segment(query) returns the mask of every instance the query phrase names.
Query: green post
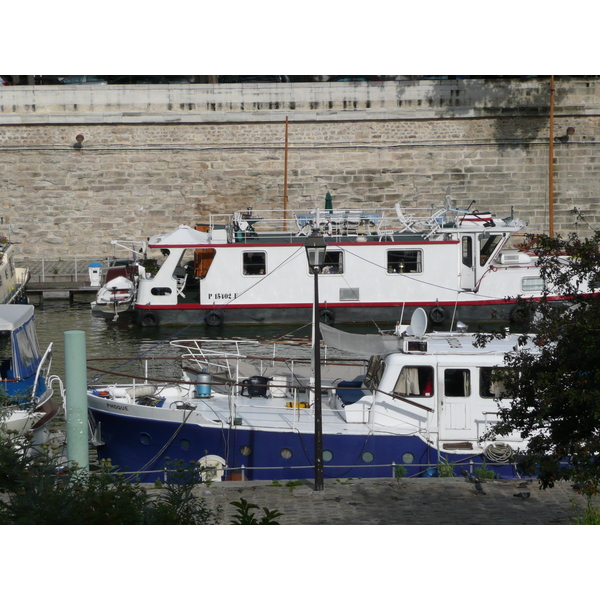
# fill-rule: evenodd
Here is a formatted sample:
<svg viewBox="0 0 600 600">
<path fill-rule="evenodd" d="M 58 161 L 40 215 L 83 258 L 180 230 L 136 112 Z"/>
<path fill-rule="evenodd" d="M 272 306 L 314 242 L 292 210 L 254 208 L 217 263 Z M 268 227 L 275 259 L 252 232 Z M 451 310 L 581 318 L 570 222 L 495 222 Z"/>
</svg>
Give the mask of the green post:
<svg viewBox="0 0 600 600">
<path fill-rule="evenodd" d="M 67 444 L 67 457 L 70 464 L 76 462 L 79 468 L 89 471 L 89 454 L 87 404 L 86 344 L 84 331 L 68 331 L 64 333 L 65 347 L 66 395 L 66 422 Z"/>
</svg>

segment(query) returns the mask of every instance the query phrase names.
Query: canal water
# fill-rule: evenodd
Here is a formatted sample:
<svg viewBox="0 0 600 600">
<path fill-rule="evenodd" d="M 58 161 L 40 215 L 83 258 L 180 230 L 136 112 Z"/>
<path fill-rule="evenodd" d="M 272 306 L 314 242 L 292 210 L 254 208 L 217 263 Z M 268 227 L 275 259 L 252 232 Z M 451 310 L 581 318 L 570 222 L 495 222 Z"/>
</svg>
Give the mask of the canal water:
<svg viewBox="0 0 600 600">
<path fill-rule="evenodd" d="M 87 366 L 109 369 L 103 364 L 97 364 L 90 359 L 117 359 L 110 363 L 111 367 L 136 357 L 175 357 L 179 352 L 168 344 L 169 340 L 186 339 L 196 339 L 227 340 L 231 339 L 273 341 L 310 342 L 311 324 L 266 326 L 262 325 L 232 326 L 210 328 L 202 324 L 197 326 L 144 328 L 132 324 L 127 316 L 119 316 L 117 320 L 92 315 L 88 303 L 70 304 L 68 300 L 51 300 L 35 308 L 35 318 L 39 344 L 43 352 L 49 343 L 53 343 L 52 373 L 65 380 L 64 335 L 67 331 L 85 331 Z M 344 326 L 344 330 L 359 333 L 378 333 L 377 324 Z M 98 376 L 97 372 L 88 369 L 88 379 Z M 306 348 L 297 351 L 306 354 Z M 171 373 L 164 373 L 170 377 Z"/>
<path fill-rule="evenodd" d="M 39 343 L 43 353 L 51 341 L 53 345 L 52 372 L 65 381 L 64 332 L 76 330 L 85 332 L 88 366 L 109 369 L 108 365 L 119 366 L 128 359 L 139 357 L 175 357 L 180 353 L 169 345 L 170 340 L 184 339 L 241 340 L 311 342 L 311 323 L 292 325 L 231 325 L 214 328 L 208 327 L 203 324 L 185 327 L 167 326 L 144 328 L 132 324 L 129 317 L 121 315 L 117 320 L 92 315 L 89 303 L 71 303 L 67 300 L 51 300 L 35 308 L 35 317 Z M 383 330 L 391 330 L 394 324 L 371 324 L 340 325 L 340 329 L 354 333 L 365 333 L 376 334 Z M 352 358 L 327 348 L 328 357 L 342 356 Z M 94 363 L 89 359 L 117 359 L 110 363 Z M 301 343 L 295 351 L 306 357 L 306 347 Z M 88 369 L 88 380 L 99 376 L 97 372 Z M 165 376 L 172 377 L 173 373 L 171 368 Z M 499 329 L 497 324 L 492 329 Z"/>
</svg>

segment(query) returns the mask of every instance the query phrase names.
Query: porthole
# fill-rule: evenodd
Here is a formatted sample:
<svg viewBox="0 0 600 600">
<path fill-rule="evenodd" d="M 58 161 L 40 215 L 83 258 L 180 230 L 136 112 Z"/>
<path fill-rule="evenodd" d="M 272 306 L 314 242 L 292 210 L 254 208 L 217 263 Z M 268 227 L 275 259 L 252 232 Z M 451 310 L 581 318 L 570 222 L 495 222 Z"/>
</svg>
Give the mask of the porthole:
<svg viewBox="0 0 600 600">
<path fill-rule="evenodd" d="M 414 462 L 414 456 L 412 453 L 408 452 L 407 452 L 403 454 L 402 459 L 403 463 L 408 464 L 410 464 Z"/>
<path fill-rule="evenodd" d="M 281 450 L 281 454 L 282 458 L 286 459 L 290 459 L 291 458 L 293 454 L 291 450 L 287 448 L 285 448 Z"/>
<path fill-rule="evenodd" d="M 250 446 L 246 445 L 245 445 L 240 448 L 240 453 L 245 456 L 249 456 L 251 454 L 252 450 Z"/>
<path fill-rule="evenodd" d="M 362 459 L 365 463 L 369 463 L 373 462 L 374 458 L 374 454 L 368 451 L 362 454 Z"/>
<path fill-rule="evenodd" d="M 150 445 L 151 441 L 151 437 L 148 433 L 143 432 L 139 434 L 139 441 L 144 445 Z"/>
<path fill-rule="evenodd" d="M 184 450 L 189 450 L 191 447 L 191 443 L 190 441 L 186 439 L 182 439 L 181 441 L 180 439 L 180 448 Z"/>
<path fill-rule="evenodd" d="M 326 462 L 330 462 L 333 458 L 333 454 L 332 452 L 328 450 L 324 450 L 323 453 L 323 461 Z"/>
</svg>

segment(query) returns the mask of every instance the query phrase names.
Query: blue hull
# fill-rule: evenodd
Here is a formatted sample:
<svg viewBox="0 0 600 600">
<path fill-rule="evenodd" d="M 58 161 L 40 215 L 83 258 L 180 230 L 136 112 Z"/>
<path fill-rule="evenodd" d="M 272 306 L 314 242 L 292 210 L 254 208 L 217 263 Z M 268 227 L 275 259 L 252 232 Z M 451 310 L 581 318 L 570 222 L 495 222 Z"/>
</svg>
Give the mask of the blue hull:
<svg viewBox="0 0 600 600">
<path fill-rule="evenodd" d="M 180 424 L 134 418 L 89 409 L 96 421 L 101 423 L 103 445 L 98 447 L 98 459 L 108 459 L 122 472 L 139 472 L 140 482 L 153 482 L 162 478 L 162 470 L 171 460 L 196 461 L 207 455 L 216 455 L 223 458 L 228 466 L 226 478 L 240 478 L 241 472 L 246 480 L 290 480 L 314 477 L 314 436 L 310 434 L 242 429 L 238 427 L 211 428 L 188 424 L 180 428 Z M 370 478 L 395 476 L 394 464 L 403 466 L 406 470 L 405 476 L 435 476 L 435 465 L 442 459 L 454 464 L 455 475 L 460 476 L 461 468 L 471 471 L 486 461 L 481 454 L 455 455 L 437 451 L 417 436 L 351 435 L 330 435 L 323 433 L 324 477 L 329 478 Z M 517 478 L 516 468 L 511 464 L 491 465 L 488 460 L 487 466 L 503 478 Z"/>
</svg>

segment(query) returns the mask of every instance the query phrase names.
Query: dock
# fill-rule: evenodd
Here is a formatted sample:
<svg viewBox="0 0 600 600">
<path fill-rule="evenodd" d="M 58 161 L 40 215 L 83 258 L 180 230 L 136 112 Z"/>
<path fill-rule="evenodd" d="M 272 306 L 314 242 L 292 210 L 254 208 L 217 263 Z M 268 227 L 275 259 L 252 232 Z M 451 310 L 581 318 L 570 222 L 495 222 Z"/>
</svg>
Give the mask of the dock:
<svg viewBox="0 0 600 600">
<path fill-rule="evenodd" d="M 52 260 L 48 259 L 42 262 L 38 260 L 20 262 L 18 266 L 27 267 L 30 272 L 30 278 L 25 291 L 29 303 L 36 305 L 42 305 L 45 301 L 62 300 L 67 300 L 72 303 L 91 303 L 99 290 L 99 286 L 91 286 L 88 267 L 92 259 L 66 260 Z"/>
</svg>

